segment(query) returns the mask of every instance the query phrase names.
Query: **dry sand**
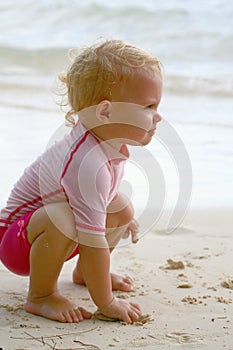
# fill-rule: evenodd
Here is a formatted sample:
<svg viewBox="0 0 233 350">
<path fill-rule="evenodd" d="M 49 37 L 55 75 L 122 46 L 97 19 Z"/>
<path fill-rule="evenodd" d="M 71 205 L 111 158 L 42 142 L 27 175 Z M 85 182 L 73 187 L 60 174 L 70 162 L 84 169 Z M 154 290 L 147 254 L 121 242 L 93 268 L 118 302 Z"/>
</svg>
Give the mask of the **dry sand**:
<svg viewBox="0 0 233 350">
<path fill-rule="evenodd" d="M 1 293 L 0 308 L 0 348 L 7 350 L 61 349 L 65 350 L 76 349 L 99 349 L 103 350 L 110 349 L 122 350 L 131 349 L 143 349 L 147 350 L 162 349 L 220 349 L 233 350 L 233 272 L 232 267 L 233 257 L 233 219 L 232 210 L 215 210 L 195 211 L 191 210 L 187 215 L 183 223 L 176 231 L 169 235 L 165 233 L 165 218 L 161 219 L 156 228 L 140 239 L 137 244 L 118 249 L 112 255 L 112 270 L 122 274 L 127 273 L 134 278 L 136 287 L 134 292 L 129 293 L 115 292 L 118 297 L 125 298 L 140 304 L 144 314 L 149 314 L 153 319 L 142 325 L 125 325 L 93 319 L 77 324 L 64 324 L 44 319 L 24 312 L 22 307 L 27 290 L 28 278 L 16 276 L 0 266 Z M 94 312 L 96 309 L 91 300 L 85 287 L 73 285 L 71 281 L 71 274 L 75 259 L 65 264 L 59 282 L 63 294 Z"/>
</svg>

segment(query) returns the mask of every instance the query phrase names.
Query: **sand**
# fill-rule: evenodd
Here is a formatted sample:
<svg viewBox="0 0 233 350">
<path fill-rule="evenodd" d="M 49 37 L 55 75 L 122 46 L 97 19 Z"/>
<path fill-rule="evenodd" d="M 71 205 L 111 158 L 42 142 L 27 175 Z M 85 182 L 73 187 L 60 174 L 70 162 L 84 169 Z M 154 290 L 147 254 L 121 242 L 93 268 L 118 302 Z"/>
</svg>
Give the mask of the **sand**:
<svg viewBox="0 0 233 350">
<path fill-rule="evenodd" d="M 145 323 L 130 325 L 125 325 L 119 322 L 109 322 L 93 319 L 76 324 L 65 324 L 48 320 L 26 313 L 22 307 L 27 290 L 28 278 L 16 276 L 0 265 L 1 294 L 0 307 L 0 348 L 7 350 L 61 349 L 65 350 L 76 349 L 114 349 L 118 350 L 135 349 L 153 350 L 158 349 L 222 349 L 233 350 L 233 273 L 232 269 L 233 241 L 233 222 L 232 209 L 210 210 L 190 210 L 181 226 L 174 233 L 167 235 L 165 231 L 166 216 L 162 217 L 157 226 L 149 233 L 140 239 L 138 243 L 118 249 L 112 255 L 112 270 L 118 273 L 131 275 L 135 281 L 135 291 L 130 293 L 114 292 L 116 296 L 139 303 L 144 314 L 149 316 Z M 60 289 L 64 295 L 76 301 L 78 305 L 83 305 L 94 313 L 96 309 L 88 294 L 87 289 L 83 286 L 75 286 L 71 281 L 71 275 L 75 259 L 65 263 L 59 282 Z"/>
</svg>

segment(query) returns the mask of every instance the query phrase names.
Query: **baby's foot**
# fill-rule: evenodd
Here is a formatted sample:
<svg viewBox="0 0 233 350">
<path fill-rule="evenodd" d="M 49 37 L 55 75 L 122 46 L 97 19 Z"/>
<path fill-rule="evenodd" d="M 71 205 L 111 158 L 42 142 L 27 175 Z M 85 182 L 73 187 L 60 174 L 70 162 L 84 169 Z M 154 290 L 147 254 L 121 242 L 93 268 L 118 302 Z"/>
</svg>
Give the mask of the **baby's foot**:
<svg viewBox="0 0 233 350">
<path fill-rule="evenodd" d="M 123 276 L 111 273 L 112 286 L 112 290 L 121 290 L 119 291 L 129 292 L 134 290 L 134 283 L 132 279 L 128 276 Z"/>
<path fill-rule="evenodd" d="M 111 273 L 112 289 L 113 290 L 118 290 L 126 292 L 129 292 L 133 290 L 134 288 L 134 283 L 132 279 L 128 276 L 122 276 L 115 274 Z M 86 285 L 85 280 L 83 279 L 81 271 L 79 267 L 78 268 L 76 267 L 73 272 L 73 282 L 76 284 L 82 285 Z"/>
<path fill-rule="evenodd" d="M 92 316 L 92 314 L 81 307 L 76 306 L 64 297 L 57 292 L 48 296 L 32 300 L 28 300 L 24 305 L 24 309 L 28 312 L 34 314 L 53 320 L 62 322 L 75 323 L 79 322 L 85 319 L 90 319 Z"/>
</svg>

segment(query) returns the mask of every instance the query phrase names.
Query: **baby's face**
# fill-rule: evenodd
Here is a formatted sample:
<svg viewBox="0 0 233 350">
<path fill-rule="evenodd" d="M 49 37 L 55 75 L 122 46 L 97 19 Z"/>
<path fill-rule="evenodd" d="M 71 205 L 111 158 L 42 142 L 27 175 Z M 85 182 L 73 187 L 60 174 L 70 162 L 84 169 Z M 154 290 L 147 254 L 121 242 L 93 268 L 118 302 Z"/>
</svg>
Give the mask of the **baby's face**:
<svg viewBox="0 0 233 350">
<path fill-rule="evenodd" d="M 158 107 L 161 99 L 162 89 L 162 79 L 159 73 L 152 72 L 148 73 L 144 72 L 144 73 L 141 72 L 135 76 L 119 88 L 115 87 L 115 91 L 111 92 L 113 93 L 112 110 L 110 116 L 110 122 L 114 127 L 114 133 L 116 138 L 122 139 L 122 142 L 129 144 L 147 145 L 151 140 L 155 132 L 157 123 L 162 119 L 158 112 Z"/>
</svg>

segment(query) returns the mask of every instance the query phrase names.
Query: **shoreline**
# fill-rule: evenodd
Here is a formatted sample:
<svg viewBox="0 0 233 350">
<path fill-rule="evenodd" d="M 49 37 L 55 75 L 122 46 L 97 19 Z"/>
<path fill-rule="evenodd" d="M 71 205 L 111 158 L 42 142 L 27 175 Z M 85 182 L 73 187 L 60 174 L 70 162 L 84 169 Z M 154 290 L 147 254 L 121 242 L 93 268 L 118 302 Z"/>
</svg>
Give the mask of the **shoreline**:
<svg viewBox="0 0 233 350">
<path fill-rule="evenodd" d="M 178 345 L 184 349 L 197 348 L 210 350 L 214 348 L 232 350 L 233 312 L 233 290 L 221 284 L 233 279 L 231 261 L 232 261 L 233 243 L 232 231 L 233 225 L 232 210 L 210 210 L 189 211 L 180 227 L 170 235 L 164 234 L 164 220 L 149 233 L 142 237 L 136 245 L 130 245 L 115 250 L 112 257 L 112 271 L 121 274 L 129 274 L 134 278 L 136 290 L 130 293 L 114 292 L 116 296 L 139 303 L 142 309 L 143 314 L 150 314 L 153 320 L 143 325 L 125 326 L 119 323 L 111 323 L 92 319 L 78 324 L 64 324 L 25 313 L 22 306 L 27 290 L 28 278 L 17 276 L 8 271 L 0 264 L 0 271 L 1 283 L 0 345 L 4 350 L 21 349 L 51 349 L 53 345 L 57 349 L 77 349 L 80 345 L 79 341 L 85 344 L 93 344 L 92 349 L 108 349 L 113 348 L 119 350 L 140 348 L 145 350 L 164 349 L 176 349 Z M 71 281 L 72 270 L 75 263 L 75 258 L 64 264 L 59 283 L 59 287 L 63 294 L 94 313 L 96 309 L 85 287 L 74 285 Z"/>
</svg>

